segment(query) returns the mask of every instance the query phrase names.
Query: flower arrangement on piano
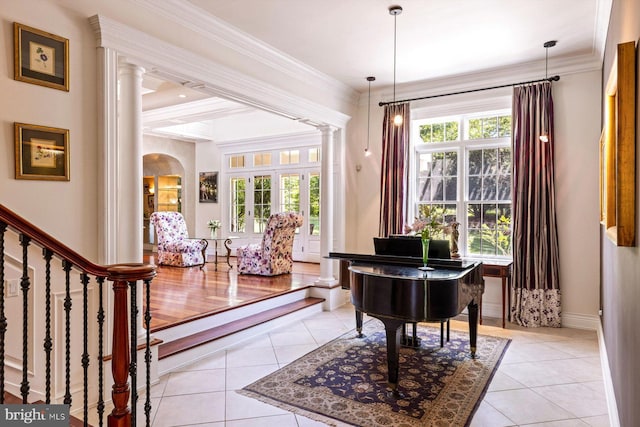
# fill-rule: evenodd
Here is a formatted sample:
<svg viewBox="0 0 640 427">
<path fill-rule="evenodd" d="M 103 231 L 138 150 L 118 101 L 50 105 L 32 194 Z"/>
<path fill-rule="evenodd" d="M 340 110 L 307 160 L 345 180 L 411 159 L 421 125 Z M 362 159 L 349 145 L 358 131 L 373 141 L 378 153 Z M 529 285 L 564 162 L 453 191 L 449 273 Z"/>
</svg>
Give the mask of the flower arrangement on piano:
<svg viewBox="0 0 640 427">
<path fill-rule="evenodd" d="M 420 237 L 422 242 L 422 252 L 423 266 L 418 268 L 422 270 L 432 270 L 432 268 L 427 266 L 428 262 L 428 256 L 430 240 L 447 232 L 447 228 L 439 221 L 439 218 L 443 218 L 443 212 L 439 212 L 437 208 L 430 206 L 422 206 L 419 212 L 425 216 L 423 216 L 416 218 L 411 226 L 405 226 L 405 233 L 415 235 Z"/>
<path fill-rule="evenodd" d="M 207 225 L 210 230 L 212 238 L 215 238 L 216 233 L 219 228 L 221 227 L 221 223 L 220 220 L 209 220 L 207 223 Z"/>
<path fill-rule="evenodd" d="M 419 236 L 423 239 L 433 239 L 449 233 L 450 231 L 448 226 L 444 226 L 440 220 L 444 217 L 444 210 L 435 206 L 427 205 L 421 205 L 419 212 L 421 217 L 416 217 L 412 225 L 411 226 L 405 225 L 405 233 L 407 234 Z"/>
<path fill-rule="evenodd" d="M 436 235 L 443 231 L 443 227 L 441 223 L 435 219 L 432 215 L 431 217 L 426 217 L 416 218 L 411 226 L 405 226 L 405 231 L 407 234 L 411 234 L 419 236 L 423 239 L 431 239 Z"/>
</svg>

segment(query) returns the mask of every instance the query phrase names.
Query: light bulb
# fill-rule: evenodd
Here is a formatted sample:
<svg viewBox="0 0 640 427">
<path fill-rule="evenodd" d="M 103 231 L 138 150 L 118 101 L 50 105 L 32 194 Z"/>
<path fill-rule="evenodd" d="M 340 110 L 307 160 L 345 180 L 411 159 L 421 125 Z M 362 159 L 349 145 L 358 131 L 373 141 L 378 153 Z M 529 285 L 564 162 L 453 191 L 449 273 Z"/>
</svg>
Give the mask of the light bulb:
<svg viewBox="0 0 640 427">
<path fill-rule="evenodd" d="M 540 141 L 545 143 L 549 142 L 549 138 L 547 134 L 541 134 L 539 137 L 539 139 Z"/>
<path fill-rule="evenodd" d="M 365 148 L 365 157 L 367 157 L 371 155 L 371 153 L 368 148 Z"/>
<path fill-rule="evenodd" d="M 394 117 L 393 122 L 395 126 L 398 126 L 402 125 L 403 121 L 403 119 L 402 115 L 398 114 L 395 116 Z"/>
</svg>

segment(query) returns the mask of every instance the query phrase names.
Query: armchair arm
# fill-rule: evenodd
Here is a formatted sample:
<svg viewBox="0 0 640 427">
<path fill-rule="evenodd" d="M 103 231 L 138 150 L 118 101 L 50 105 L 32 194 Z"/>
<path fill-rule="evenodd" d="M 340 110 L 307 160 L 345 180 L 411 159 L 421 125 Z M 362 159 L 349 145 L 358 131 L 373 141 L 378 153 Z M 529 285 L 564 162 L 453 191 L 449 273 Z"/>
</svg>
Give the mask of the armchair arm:
<svg viewBox="0 0 640 427">
<path fill-rule="evenodd" d="M 186 238 L 181 240 L 174 242 L 165 245 L 165 249 L 172 252 L 193 252 L 197 251 L 202 252 L 208 247 L 208 243 L 206 239 Z"/>
</svg>

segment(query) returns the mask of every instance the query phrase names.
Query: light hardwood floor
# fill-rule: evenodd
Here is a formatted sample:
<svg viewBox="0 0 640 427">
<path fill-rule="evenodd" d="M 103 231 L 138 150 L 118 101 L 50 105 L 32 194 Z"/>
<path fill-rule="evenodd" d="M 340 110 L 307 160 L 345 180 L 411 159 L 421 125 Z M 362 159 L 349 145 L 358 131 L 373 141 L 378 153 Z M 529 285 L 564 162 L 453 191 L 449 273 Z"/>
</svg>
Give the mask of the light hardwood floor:
<svg viewBox="0 0 640 427">
<path fill-rule="evenodd" d="M 185 268 L 166 266 L 157 266 L 157 276 L 153 279 L 151 289 L 151 332 L 217 312 L 228 310 L 241 305 L 268 298 L 310 285 L 319 277 L 319 264 L 294 262 L 293 273 L 271 277 L 237 274 L 235 262 L 235 258 L 230 258 L 231 269 L 224 263 L 219 264 L 216 272 L 212 263 L 207 263 L 204 268 L 196 267 Z M 154 254 L 145 253 L 143 262 L 155 264 Z"/>
</svg>

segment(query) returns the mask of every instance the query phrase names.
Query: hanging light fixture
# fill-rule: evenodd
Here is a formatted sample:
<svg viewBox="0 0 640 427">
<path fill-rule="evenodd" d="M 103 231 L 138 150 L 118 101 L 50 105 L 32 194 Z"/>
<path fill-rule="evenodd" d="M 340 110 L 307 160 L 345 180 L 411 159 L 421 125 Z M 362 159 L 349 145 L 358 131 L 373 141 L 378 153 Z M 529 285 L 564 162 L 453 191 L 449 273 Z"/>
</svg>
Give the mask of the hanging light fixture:
<svg viewBox="0 0 640 427">
<path fill-rule="evenodd" d="M 545 58 L 545 79 L 548 79 L 548 52 L 549 48 L 554 47 L 558 41 L 552 40 L 544 43 L 543 45 L 546 51 Z M 543 121 L 543 127 L 541 135 L 539 136 L 539 140 L 545 143 L 549 142 L 548 125 L 546 118 Z"/>
<path fill-rule="evenodd" d="M 368 107 L 367 120 L 368 118 L 367 125 L 367 144 L 365 150 L 365 156 L 370 156 L 371 152 L 369 151 L 370 133 L 370 108 L 371 102 L 370 104 L 371 98 L 371 82 L 376 80 L 374 76 L 370 76 L 365 79 L 368 81 Z"/>
<path fill-rule="evenodd" d="M 396 43 L 397 35 L 397 27 L 396 23 L 398 15 L 402 13 L 402 7 L 398 5 L 393 5 L 389 7 L 389 11 L 390 15 L 394 16 L 394 62 L 393 69 L 394 67 L 393 82 L 393 100 L 395 106 L 396 94 L 396 62 L 397 58 L 396 54 L 397 42 Z M 403 118 L 401 114 L 396 114 L 393 119 L 394 126 L 400 126 L 403 122 Z"/>
</svg>

